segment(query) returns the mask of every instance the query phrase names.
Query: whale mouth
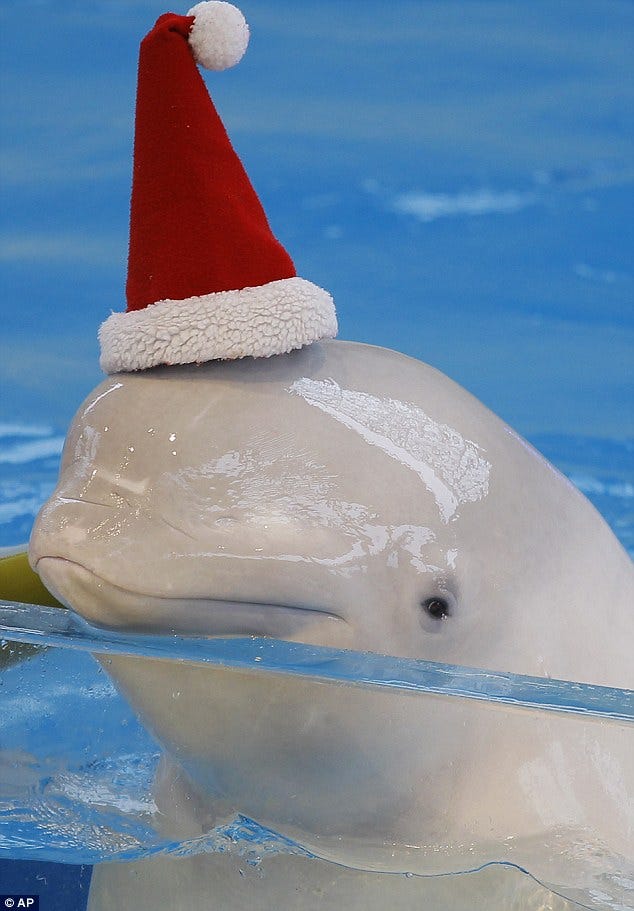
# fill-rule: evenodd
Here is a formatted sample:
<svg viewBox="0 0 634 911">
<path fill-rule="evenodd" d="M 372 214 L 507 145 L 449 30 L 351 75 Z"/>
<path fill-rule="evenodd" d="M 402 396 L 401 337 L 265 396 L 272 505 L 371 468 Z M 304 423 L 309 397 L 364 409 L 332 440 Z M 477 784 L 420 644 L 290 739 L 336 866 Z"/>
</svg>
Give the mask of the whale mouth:
<svg viewBox="0 0 634 911">
<path fill-rule="evenodd" d="M 191 596 L 159 596 L 131 590 L 112 583 L 81 564 L 60 556 L 42 556 L 36 562 L 35 567 L 45 585 L 56 598 L 94 625 L 145 633 L 163 633 L 217 637 L 244 636 L 263 636 L 345 648 L 351 639 L 352 631 L 348 622 L 338 615 L 311 605 L 273 603 L 266 601 L 227 600 L 222 598 Z"/>
</svg>

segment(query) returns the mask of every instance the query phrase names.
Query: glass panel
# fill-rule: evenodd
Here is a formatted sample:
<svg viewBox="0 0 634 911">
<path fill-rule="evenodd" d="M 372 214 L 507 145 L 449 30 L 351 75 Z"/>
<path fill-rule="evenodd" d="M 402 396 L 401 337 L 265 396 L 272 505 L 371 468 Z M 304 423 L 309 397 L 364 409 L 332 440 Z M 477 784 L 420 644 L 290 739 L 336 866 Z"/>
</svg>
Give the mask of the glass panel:
<svg viewBox="0 0 634 911">
<path fill-rule="evenodd" d="M 315 647 L 268 639 L 194 639 L 114 633 L 94 628 L 69 611 L 8 603 L 0 605 L 2 716 L 0 722 L 1 850 L 5 856 L 85 863 L 116 859 L 138 862 L 125 867 L 98 867 L 95 895 L 104 871 L 117 882 L 157 852 L 187 859 L 173 869 L 168 858 L 161 862 L 162 875 L 144 886 L 147 901 L 162 876 L 191 878 L 196 856 L 209 854 L 209 876 L 217 863 L 262 869 L 267 887 L 296 875 L 303 886 L 320 878 L 324 860 L 358 896 L 367 888 L 395 907 L 418 907 L 417 901 L 441 901 L 444 888 L 457 909 L 481 890 L 493 909 L 499 892 L 501 907 L 552 908 L 555 894 L 579 907 L 622 909 L 632 905 L 634 886 L 630 804 L 634 774 L 633 692 Z"/>
</svg>

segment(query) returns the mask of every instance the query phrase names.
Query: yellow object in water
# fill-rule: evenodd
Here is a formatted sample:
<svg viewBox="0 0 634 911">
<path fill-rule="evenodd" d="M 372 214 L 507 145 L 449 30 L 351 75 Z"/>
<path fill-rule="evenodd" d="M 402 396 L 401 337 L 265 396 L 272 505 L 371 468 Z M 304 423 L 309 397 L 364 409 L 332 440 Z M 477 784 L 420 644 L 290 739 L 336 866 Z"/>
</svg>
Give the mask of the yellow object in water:
<svg viewBox="0 0 634 911">
<path fill-rule="evenodd" d="M 48 606 L 64 607 L 45 587 L 38 574 L 31 569 L 26 551 L 18 552 L 14 551 L 0 557 L 0 598 L 4 600 L 16 601 Z"/>
<path fill-rule="evenodd" d="M 64 607 L 44 586 L 38 574 L 31 569 L 26 551 L 15 548 L 0 555 L 0 600 L 15 601 L 62 608 Z M 41 651 L 41 647 L 27 644 L 3 640 L 0 644 L 0 670 Z"/>
</svg>

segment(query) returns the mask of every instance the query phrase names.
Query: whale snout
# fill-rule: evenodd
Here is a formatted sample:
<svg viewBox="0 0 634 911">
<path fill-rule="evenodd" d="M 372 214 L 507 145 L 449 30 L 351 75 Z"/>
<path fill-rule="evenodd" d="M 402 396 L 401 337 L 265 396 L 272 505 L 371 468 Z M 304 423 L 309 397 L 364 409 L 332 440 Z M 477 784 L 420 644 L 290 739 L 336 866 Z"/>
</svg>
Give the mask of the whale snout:
<svg viewBox="0 0 634 911">
<path fill-rule="evenodd" d="M 175 633 L 182 635 L 225 636 L 265 636 L 342 647 L 350 646 L 352 642 L 352 628 L 342 617 L 317 607 L 247 602 L 185 596 L 161 597 L 121 587 L 101 577 L 80 563 L 62 557 L 44 556 L 36 560 L 37 570 L 48 589 L 62 602 L 96 625 L 142 632 Z"/>
<path fill-rule="evenodd" d="M 298 535 L 293 525 L 276 517 L 267 522 L 250 523 L 236 510 L 223 512 L 218 523 L 215 513 L 188 527 L 173 514 L 178 504 L 158 497 L 139 502 L 112 497 L 112 506 L 97 501 L 96 491 L 87 494 L 64 472 L 59 486 L 36 520 L 29 547 L 29 562 L 52 593 L 63 603 L 95 625 L 140 632 L 208 636 L 265 636 L 340 648 L 354 647 L 354 638 L 345 600 L 336 586 L 324 584 L 323 568 L 318 561 L 296 557 L 292 546 Z M 326 536 L 318 529 L 317 549 Z"/>
</svg>

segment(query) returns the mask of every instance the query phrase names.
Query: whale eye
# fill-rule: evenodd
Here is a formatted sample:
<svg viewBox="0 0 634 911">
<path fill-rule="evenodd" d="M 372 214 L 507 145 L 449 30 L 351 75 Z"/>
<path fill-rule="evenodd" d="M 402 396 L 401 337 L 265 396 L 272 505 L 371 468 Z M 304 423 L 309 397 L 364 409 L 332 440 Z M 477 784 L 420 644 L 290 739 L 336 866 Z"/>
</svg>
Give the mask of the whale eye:
<svg viewBox="0 0 634 911">
<path fill-rule="evenodd" d="M 450 616 L 451 612 L 449 602 L 445 599 L 441 597 L 432 597 L 422 601 L 422 606 L 429 616 L 437 620 L 443 620 Z"/>
</svg>

